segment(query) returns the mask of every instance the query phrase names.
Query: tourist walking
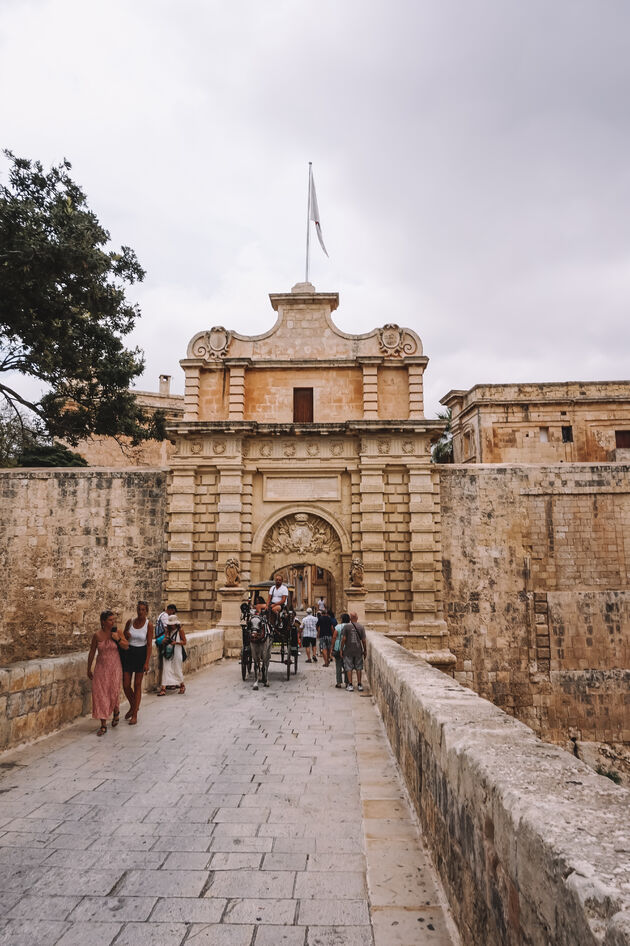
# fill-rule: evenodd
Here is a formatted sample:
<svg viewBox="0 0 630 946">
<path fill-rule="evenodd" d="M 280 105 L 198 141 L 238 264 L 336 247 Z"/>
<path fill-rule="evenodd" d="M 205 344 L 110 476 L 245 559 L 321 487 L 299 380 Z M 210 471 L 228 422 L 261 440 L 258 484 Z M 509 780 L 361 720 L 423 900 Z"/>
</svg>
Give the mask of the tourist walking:
<svg viewBox="0 0 630 946">
<path fill-rule="evenodd" d="M 123 688 L 130 705 L 129 709 L 125 716 L 131 726 L 136 724 L 142 695 L 142 685 L 144 674 L 148 671 L 151 653 L 154 628 L 148 617 L 148 605 L 146 601 L 140 600 L 137 604 L 137 614 L 136 618 L 128 620 L 125 626 L 124 634 L 129 644 L 128 649 L 122 652 Z"/>
<path fill-rule="evenodd" d="M 166 695 L 167 688 L 179 688 L 179 693 L 184 695 L 186 688 L 184 682 L 184 670 L 183 666 L 185 650 L 184 646 L 187 642 L 185 633 L 183 631 L 177 614 L 171 614 L 168 619 L 167 627 L 162 646 L 163 663 L 162 682 L 157 695 L 162 696 Z"/>
<path fill-rule="evenodd" d="M 325 607 L 322 612 L 318 615 L 317 622 L 317 632 L 319 639 L 320 648 L 324 663 L 324 667 L 328 667 L 330 663 L 332 639 L 334 627 L 332 619 Z"/>
<path fill-rule="evenodd" d="M 341 651 L 347 678 L 347 691 L 353 691 L 353 670 L 357 675 L 357 688 L 360 691 L 364 690 L 361 683 L 362 678 L 363 662 L 367 652 L 366 643 L 366 634 L 363 625 L 358 623 L 358 615 L 354 612 L 349 612 L 349 623 L 344 624 L 341 634 Z"/>
<path fill-rule="evenodd" d="M 158 654 L 158 690 L 162 682 L 163 660 L 163 646 L 164 638 L 167 632 L 168 623 L 169 617 L 177 612 L 177 607 L 173 604 L 168 604 L 158 617 L 156 622 L 154 639 Z"/>
<path fill-rule="evenodd" d="M 112 715 L 112 728 L 118 725 L 120 712 L 119 703 L 122 678 L 122 668 L 119 647 L 125 650 L 129 647 L 125 636 L 117 630 L 114 612 L 105 609 L 100 616 L 100 630 L 93 635 L 87 660 L 87 676 L 92 682 L 92 719 L 100 719 L 100 727 L 97 732 L 97 736 L 103 736 L 107 731 L 107 719 Z M 91 669 L 96 654 L 97 658 L 94 670 Z"/>
<path fill-rule="evenodd" d="M 340 623 L 336 625 L 333 635 L 331 646 L 331 650 L 335 661 L 336 679 L 336 688 L 342 688 L 344 680 L 343 661 L 340 648 L 341 644 L 341 636 L 344 624 L 349 622 L 350 618 L 348 613 L 342 613 L 340 619 Z"/>
<path fill-rule="evenodd" d="M 317 644 L 317 621 L 312 612 L 312 608 L 309 607 L 305 616 L 300 625 L 302 633 L 302 646 L 305 648 L 307 656 L 306 662 L 317 662 L 316 650 Z M 311 655 L 311 648 L 312 650 L 312 658 Z"/>
</svg>

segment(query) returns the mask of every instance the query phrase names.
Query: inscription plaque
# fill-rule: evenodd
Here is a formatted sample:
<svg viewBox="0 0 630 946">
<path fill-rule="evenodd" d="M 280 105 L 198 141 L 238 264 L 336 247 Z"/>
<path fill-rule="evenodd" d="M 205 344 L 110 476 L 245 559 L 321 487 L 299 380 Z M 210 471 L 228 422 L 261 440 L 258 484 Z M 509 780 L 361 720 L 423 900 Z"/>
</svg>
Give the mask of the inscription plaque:
<svg viewBox="0 0 630 946">
<path fill-rule="evenodd" d="M 264 481 L 264 499 L 268 501 L 321 500 L 338 500 L 340 496 L 340 484 L 338 476 L 274 476 L 266 475 Z"/>
</svg>

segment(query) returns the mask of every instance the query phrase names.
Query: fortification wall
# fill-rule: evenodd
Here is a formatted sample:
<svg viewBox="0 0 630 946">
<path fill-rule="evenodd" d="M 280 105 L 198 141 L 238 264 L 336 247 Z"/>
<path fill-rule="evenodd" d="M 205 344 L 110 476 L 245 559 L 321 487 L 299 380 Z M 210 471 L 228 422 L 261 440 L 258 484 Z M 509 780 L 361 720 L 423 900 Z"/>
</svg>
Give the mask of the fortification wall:
<svg viewBox="0 0 630 946">
<path fill-rule="evenodd" d="M 630 465 L 559 464 L 552 466 L 461 466 L 440 468 L 443 573 L 450 648 L 457 656 L 456 679 L 518 717 L 547 738 L 561 742 L 571 738 L 630 743 L 630 634 Z"/>
<path fill-rule="evenodd" d="M 0 471 L 0 570 L 3 602 L 0 611 L 0 664 L 5 665 L 18 661 L 67 653 L 87 647 L 98 622 L 99 612 L 107 607 L 119 613 L 121 619 L 134 615 L 136 599 L 147 599 L 152 616 L 160 610 L 165 560 L 166 498 L 167 472 L 159 471 L 160 470 L 25 469 Z"/>
<path fill-rule="evenodd" d="M 371 632 L 368 641 L 368 674 L 371 687 L 448 897 L 463 942 L 496 946 L 621 946 L 630 944 L 630 883 L 628 810 L 630 794 L 558 747 L 540 741 L 530 729 L 387 638 Z"/>
</svg>

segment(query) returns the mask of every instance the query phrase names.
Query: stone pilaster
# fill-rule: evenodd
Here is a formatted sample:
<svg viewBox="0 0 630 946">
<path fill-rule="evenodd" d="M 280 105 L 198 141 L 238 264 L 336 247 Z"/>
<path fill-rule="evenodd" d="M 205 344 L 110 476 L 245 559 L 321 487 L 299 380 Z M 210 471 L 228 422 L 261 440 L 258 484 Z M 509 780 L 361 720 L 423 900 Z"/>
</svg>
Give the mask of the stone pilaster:
<svg viewBox="0 0 630 946">
<path fill-rule="evenodd" d="M 363 562 L 367 592 L 365 603 L 365 614 L 366 620 L 372 629 L 384 631 L 387 627 L 385 592 L 385 559 L 384 522 L 385 505 L 384 498 L 384 479 L 383 470 L 380 464 L 374 466 L 362 464 L 360 488 L 361 496 L 360 500 L 362 537 L 361 542 L 361 555 Z"/>
<path fill-rule="evenodd" d="M 377 364 L 368 364 L 364 363 L 362 367 L 363 369 L 363 413 L 364 419 L 378 419 L 378 385 L 377 376 L 378 368 Z"/>
<path fill-rule="evenodd" d="M 199 417 L 200 370 L 197 366 L 189 368 L 186 372 L 185 383 L 184 408 L 183 421 L 196 421 Z"/>
<path fill-rule="evenodd" d="M 241 533 L 242 548 L 241 563 L 241 583 L 246 587 L 252 580 L 252 568 L 251 559 L 253 507 L 253 476 L 251 472 L 244 472 L 242 479 L 242 500 Z"/>
<path fill-rule="evenodd" d="M 232 557 L 238 557 L 240 563 L 242 544 L 241 534 L 243 505 L 242 501 L 243 483 L 243 476 L 240 457 L 217 463 L 218 474 L 217 493 L 217 533 L 216 552 L 217 582 L 219 586 L 223 584 L 227 560 Z"/>
<path fill-rule="evenodd" d="M 229 413 L 228 415 L 230 420 L 242 420 L 244 416 L 245 386 L 245 364 L 231 364 L 229 371 Z"/>
<path fill-rule="evenodd" d="M 239 656 L 242 644 L 242 636 L 240 620 L 240 606 L 246 594 L 245 588 L 240 587 L 223 587 L 218 588 L 218 598 L 221 609 L 221 615 L 218 626 L 224 630 L 224 657 L 235 657 Z"/>
<path fill-rule="evenodd" d="M 346 606 L 349 613 L 356 612 L 357 614 L 359 623 L 365 624 L 368 619 L 366 617 L 366 602 L 367 592 L 365 588 L 355 587 L 352 586 L 344 589 L 346 601 Z M 373 625 L 370 622 L 370 629 L 373 629 Z"/>
<path fill-rule="evenodd" d="M 408 370 L 409 404 L 409 420 L 418 420 L 424 418 L 423 395 L 423 379 L 424 365 L 419 365 L 410 364 Z"/>
</svg>

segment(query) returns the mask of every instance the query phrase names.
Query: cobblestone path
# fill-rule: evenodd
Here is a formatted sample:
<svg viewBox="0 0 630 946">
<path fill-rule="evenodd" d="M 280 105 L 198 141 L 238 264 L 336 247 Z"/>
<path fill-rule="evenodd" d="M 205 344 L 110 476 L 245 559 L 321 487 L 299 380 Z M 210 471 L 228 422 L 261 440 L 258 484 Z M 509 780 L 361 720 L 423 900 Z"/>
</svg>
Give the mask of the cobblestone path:
<svg viewBox="0 0 630 946">
<path fill-rule="evenodd" d="M 187 695 L 144 696 L 138 726 L 121 725 L 97 739 L 97 722 L 84 718 L 59 734 L 0 756 L 0 944 L 62 946 L 180 946 L 395 946 L 444 946 L 453 942 L 434 875 L 403 793 L 378 716 L 368 695 L 334 688 L 334 669 L 302 663 L 298 675 L 286 682 L 278 664 L 271 664 L 271 687 L 255 692 L 240 679 L 240 667 L 231 660 L 189 677 Z"/>
</svg>

